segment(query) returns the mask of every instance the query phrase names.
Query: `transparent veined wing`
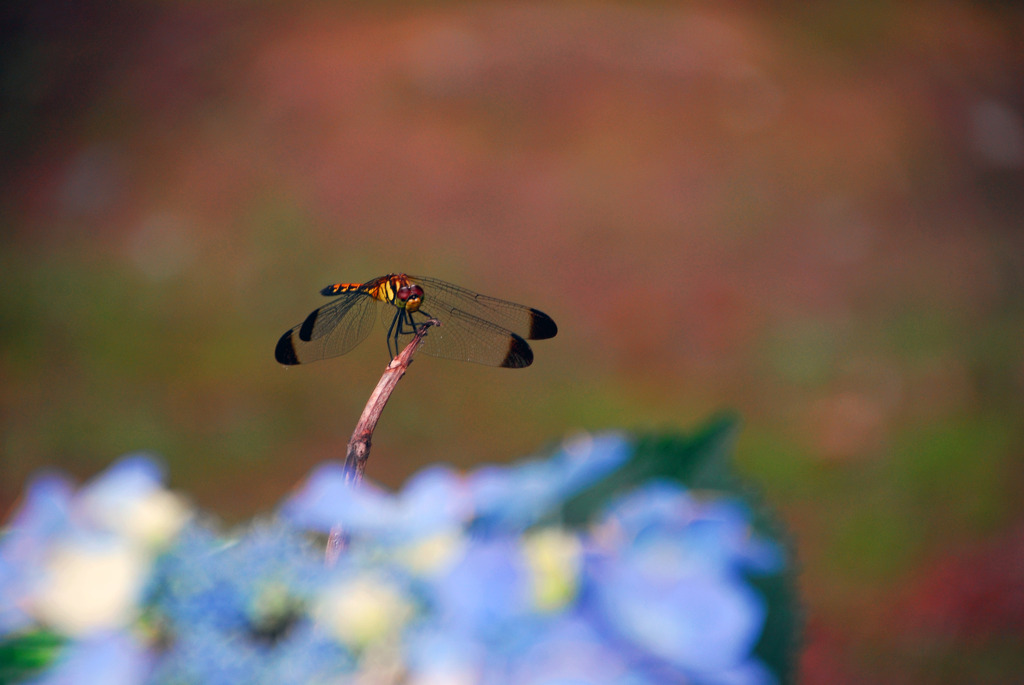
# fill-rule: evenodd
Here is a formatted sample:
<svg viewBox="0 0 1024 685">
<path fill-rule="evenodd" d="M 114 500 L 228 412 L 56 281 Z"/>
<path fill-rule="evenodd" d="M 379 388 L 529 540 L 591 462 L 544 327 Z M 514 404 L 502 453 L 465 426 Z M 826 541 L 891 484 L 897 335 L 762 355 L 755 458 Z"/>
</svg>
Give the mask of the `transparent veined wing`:
<svg viewBox="0 0 1024 685">
<path fill-rule="evenodd" d="M 438 319 L 443 325 L 446 319 L 453 317 L 471 317 L 489 322 L 522 338 L 534 340 L 552 338 L 557 334 L 557 326 L 551 317 L 536 309 L 508 301 L 479 294 L 472 291 L 438 279 L 409 275 L 408 279 L 424 288 L 422 311 Z"/>
<path fill-rule="evenodd" d="M 455 310 L 437 318 L 441 325 L 430 327 L 419 351 L 431 356 L 507 368 L 520 368 L 531 365 L 534 354 L 528 343 L 520 336 L 498 325 L 471 315 L 461 310 Z M 398 336 L 399 346 L 404 346 L 412 336 L 412 331 L 408 329 Z M 412 320 L 419 325 L 426 321 L 426 315 L 421 312 L 412 315 Z"/>
<path fill-rule="evenodd" d="M 372 330 L 377 307 L 381 304 L 366 292 L 358 290 L 344 293 L 337 299 L 315 310 L 301 323 L 293 327 L 281 337 L 275 350 L 275 358 L 280 364 L 291 365 L 306 363 L 345 354 L 365 339 Z"/>
</svg>

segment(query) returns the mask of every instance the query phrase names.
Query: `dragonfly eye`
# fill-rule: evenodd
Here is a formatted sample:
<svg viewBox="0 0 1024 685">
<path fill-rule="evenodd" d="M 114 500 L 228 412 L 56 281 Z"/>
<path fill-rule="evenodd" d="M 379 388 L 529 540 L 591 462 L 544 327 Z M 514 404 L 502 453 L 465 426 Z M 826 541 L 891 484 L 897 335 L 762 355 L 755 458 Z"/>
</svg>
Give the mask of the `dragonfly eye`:
<svg viewBox="0 0 1024 685">
<path fill-rule="evenodd" d="M 399 289 L 396 294 L 398 299 L 403 302 L 421 300 L 423 295 L 423 291 L 421 287 L 417 285 L 411 285 L 409 286 L 404 286 Z"/>
</svg>

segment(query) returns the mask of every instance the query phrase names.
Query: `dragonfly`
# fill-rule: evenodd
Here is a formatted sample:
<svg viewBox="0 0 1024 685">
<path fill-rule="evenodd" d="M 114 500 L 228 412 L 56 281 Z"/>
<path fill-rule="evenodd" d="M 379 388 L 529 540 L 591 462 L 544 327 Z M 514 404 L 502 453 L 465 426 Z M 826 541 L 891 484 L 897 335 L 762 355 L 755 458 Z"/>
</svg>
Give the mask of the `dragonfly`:
<svg viewBox="0 0 1024 685">
<path fill-rule="evenodd" d="M 275 349 L 275 360 L 284 365 L 304 364 L 346 354 L 368 337 L 378 317 L 386 328 L 388 351 L 391 358 L 424 326 L 437 324 L 424 339 L 421 349 L 427 355 L 497 367 L 518 368 L 529 366 L 533 360 L 533 351 L 526 341 L 553 338 L 557 332 L 557 326 L 551 317 L 537 309 L 480 294 L 438 279 L 402 274 L 388 274 L 363 283 L 338 283 L 322 288 L 321 295 L 337 298 L 315 310 L 281 337 Z"/>
</svg>

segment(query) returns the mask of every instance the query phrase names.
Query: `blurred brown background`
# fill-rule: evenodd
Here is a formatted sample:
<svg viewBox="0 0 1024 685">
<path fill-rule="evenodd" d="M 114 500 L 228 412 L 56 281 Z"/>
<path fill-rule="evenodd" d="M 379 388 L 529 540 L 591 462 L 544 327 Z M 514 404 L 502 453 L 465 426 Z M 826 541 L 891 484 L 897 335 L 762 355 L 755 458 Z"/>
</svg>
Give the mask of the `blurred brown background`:
<svg viewBox="0 0 1024 685">
<path fill-rule="evenodd" d="M 581 428 L 692 428 L 720 408 L 737 408 L 746 421 L 737 461 L 795 531 L 810 622 L 802 670 L 807 683 L 998 683 L 1024 680 L 1024 17 L 1013 3 L 414 3 L 60 2 L 7 2 L 0 11 L 2 178 L 0 197 L 0 511 L 7 513 L 31 472 L 53 465 L 85 478 L 130 450 L 156 451 L 169 463 L 171 483 L 231 522 L 272 507 L 314 463 L 341 455 L 359 410 L 387 360 L 383 330 L 347 357 L 286 370 L 272 360 L 275 340 L 322 301 L 319 287 L 400 271 L 428 275 L 545 310 L 559 322 L 559 337 L 535 344 L 536 362 L 528 371 L 508 371 L 421 357 L 401 384 L 376 434 L 368 475 L 393 487 L 421 465 L 440 460 L 463 466 L 526 455 Z"/>
</svg>

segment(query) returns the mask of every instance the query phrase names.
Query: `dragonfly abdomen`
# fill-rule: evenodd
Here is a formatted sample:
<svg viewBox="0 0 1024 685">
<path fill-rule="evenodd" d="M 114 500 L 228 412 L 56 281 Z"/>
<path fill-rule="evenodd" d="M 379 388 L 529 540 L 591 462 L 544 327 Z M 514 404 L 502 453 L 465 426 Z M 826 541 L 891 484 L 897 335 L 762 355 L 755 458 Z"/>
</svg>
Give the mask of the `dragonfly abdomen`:
<svg viewBox="0 0 1024 685">
<path fill-rule="evenodd" d="M 340 294 L 357 290 L 363 287 L 364 284 L 344 283 L 330 285 L 324 288 L 320 292 L 321 295 L 330 297 L 339 295 Z"/>
</svg>

